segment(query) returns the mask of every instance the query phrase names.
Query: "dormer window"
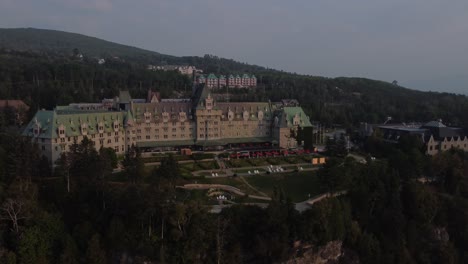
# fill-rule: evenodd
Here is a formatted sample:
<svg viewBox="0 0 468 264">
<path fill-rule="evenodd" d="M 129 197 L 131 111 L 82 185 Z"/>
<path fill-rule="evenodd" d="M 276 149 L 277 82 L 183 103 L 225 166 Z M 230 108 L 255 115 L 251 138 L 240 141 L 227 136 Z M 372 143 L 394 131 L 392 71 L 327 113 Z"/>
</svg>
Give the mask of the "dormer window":
<svg viewBox="0 0 468 264">
<path fill-rule="evenodd" d="M 33 132 L 34 136 L 38 137 L 41 131 L 41 128 L 39 124 L 36 124 L 33 129 Z"/>
<path fill-rule="evenodd" d="M 168 112 L 163 112 L 162 114 L 163 122 L 165 122 L 165 123 L 169 121 L 170 117 Z"/>
<path fill-rule="evenodd" d="M 145 112 L 144 114 L 145 122 L 148 123 L 151 121 L 151 113 L 149 112 Z"/>
<path fill-rule="evenodd" d="M 244 121 L 247 121 L 249 118 L 249 112 L 248 111 L 244 111 L 243 113 L 243 117 Z"/>
<path fill-rule="evenodd" d="M 99 133 L 103 133 L 104 131 L 104 125 L 101 121 L 98 125 L 98 129 Z"/>
<path fill-rule="evenodd" d="M 179 121 L 182 122 L 186 121 L 187 117 L 186 113 L 184 112 L 180 112 L 179 115 Z"/>
<path fill-rule="evenodd" d="M 295 125 L 300 125 L 300 118 L 299 114 L 296 114 L 293 119 L 293 125 L 297 126 Z"/>
<path fill-rule="evenodd" d="M 61 124 L 58 128 L 58 134 L 60 138 L 64 138 L 65 136 L 65 127 L 62 125 Z"/>
<path fill-rule="evenodd" d="M 205 100 L 206 109 L 209 110 L 211 110 L 213 107 L 213 98 L 211 98 L 211 94 L 209 94 L 207 98 Z"/>
<path fill-rule="evenodd" d="M 233 112 L 230 110 L 229 109 L 228 116 L 228 118 L 231 122 L 234 118 L 234 112 Z"/>
<path fill-rule="evenodd" d="M 259 120 L 263 120 L 264 115 L 263 111 L 259 111 L 258 114 L 258 118 Z"/>
<path fill-rule="evenodd" d="M 85 123 L 81 125 L 81 134 L 83 135 L 87 135 L 88 129 L 88 125 Z"/>
<path fill-rule="evenodd" d="M 113 124 L 114 131 L 118 131 L 119 129 L 119 125 L 118 121 L 115 121 Z"/>
</svg>

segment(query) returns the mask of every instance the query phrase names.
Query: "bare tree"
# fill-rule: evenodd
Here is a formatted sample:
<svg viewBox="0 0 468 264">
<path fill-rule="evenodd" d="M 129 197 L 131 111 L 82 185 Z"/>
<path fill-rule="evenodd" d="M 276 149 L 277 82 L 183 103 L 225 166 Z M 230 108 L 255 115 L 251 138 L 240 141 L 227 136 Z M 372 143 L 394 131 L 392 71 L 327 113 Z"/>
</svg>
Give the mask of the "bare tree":
<svg viewBox="0 0 468 264">
<path fill-rule="evenodd" d="M 2 214 L 0 215 L 0 219 L 4 220 L 11 221 L 13 227 L 12 230 L 16 232 L 20 231 L 19 230 L 19 221 L 27 218 L 27 216 L 25 208 L 25 204 L 23 201 L 15 199 L 9 198 L 3 203 L 3 204 L 1 208 Z"/>
</svg>

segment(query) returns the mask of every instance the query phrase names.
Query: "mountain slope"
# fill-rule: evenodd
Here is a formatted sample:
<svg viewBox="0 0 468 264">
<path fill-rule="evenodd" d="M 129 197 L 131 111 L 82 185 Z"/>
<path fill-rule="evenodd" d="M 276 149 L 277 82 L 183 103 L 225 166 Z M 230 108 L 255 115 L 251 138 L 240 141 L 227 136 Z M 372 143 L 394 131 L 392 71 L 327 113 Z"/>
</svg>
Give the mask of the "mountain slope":
<svg viewBox="0 0 468 264">
<path fill-rule="evenodd" d="M 29 51 L 41 53 L 53 53 L 65 55 L 70 55 L 76 47 L 82 53 L 90 57 L 109 57 L 138 58 L 145 58 L 153 59 L 159 57 L 159 53 L 138 48 L 124 45 L 80 34 L 54 30 L 50 30 L 29 28 L 20 28 L 16 29 L 0 29 L 0 48 L 17 50 L 22 51 Z"/>
</svg>

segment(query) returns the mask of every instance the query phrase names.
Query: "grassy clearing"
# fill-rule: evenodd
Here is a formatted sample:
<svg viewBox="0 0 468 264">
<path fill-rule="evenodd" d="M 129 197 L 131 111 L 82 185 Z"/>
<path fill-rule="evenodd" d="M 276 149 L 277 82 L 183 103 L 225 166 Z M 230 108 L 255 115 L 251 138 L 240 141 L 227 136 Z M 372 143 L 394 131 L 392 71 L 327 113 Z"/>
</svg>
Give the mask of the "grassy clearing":
<svg viewBox="0 0 468 264">
<path fill-rule="evenodd" d="M 300 173 L 282 174 L 260 175 L 250 176 L 245 178 L 249 183 L 260 191 L 265 193 L 272 197 L 275 187 L 280 188 L 295 202 L 299 202 L 308 199 L 308 195 L 314 196 L 323 192 L 324 191 L 315 172 L 298 172 Z"/>
</svg>

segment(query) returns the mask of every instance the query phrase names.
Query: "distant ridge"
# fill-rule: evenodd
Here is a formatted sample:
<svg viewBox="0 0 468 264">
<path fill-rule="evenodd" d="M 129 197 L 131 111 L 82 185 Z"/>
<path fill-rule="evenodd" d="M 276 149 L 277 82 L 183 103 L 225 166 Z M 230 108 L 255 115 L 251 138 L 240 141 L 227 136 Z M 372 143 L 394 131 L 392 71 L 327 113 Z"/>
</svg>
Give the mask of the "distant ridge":
<svg viewBox="0 0 468 264">
<path fill-rule="evenodd" d="M 104 57 L 141 58 L 147 57 L 150 59 L 156 57 L 161 57 L 160 53 L 126 45 L 124 45 L 76 33 L 72 33 L 63 31 L 45 29 L 27 28 L 14 28 L 10 29 L 0 28 L 0 48 L 17 50 L 22 51 L 29 51 L 41 53 L 53 53 L 66 55 L 72 54 L 74 48 L 90 57 Z"/>
</svg>

